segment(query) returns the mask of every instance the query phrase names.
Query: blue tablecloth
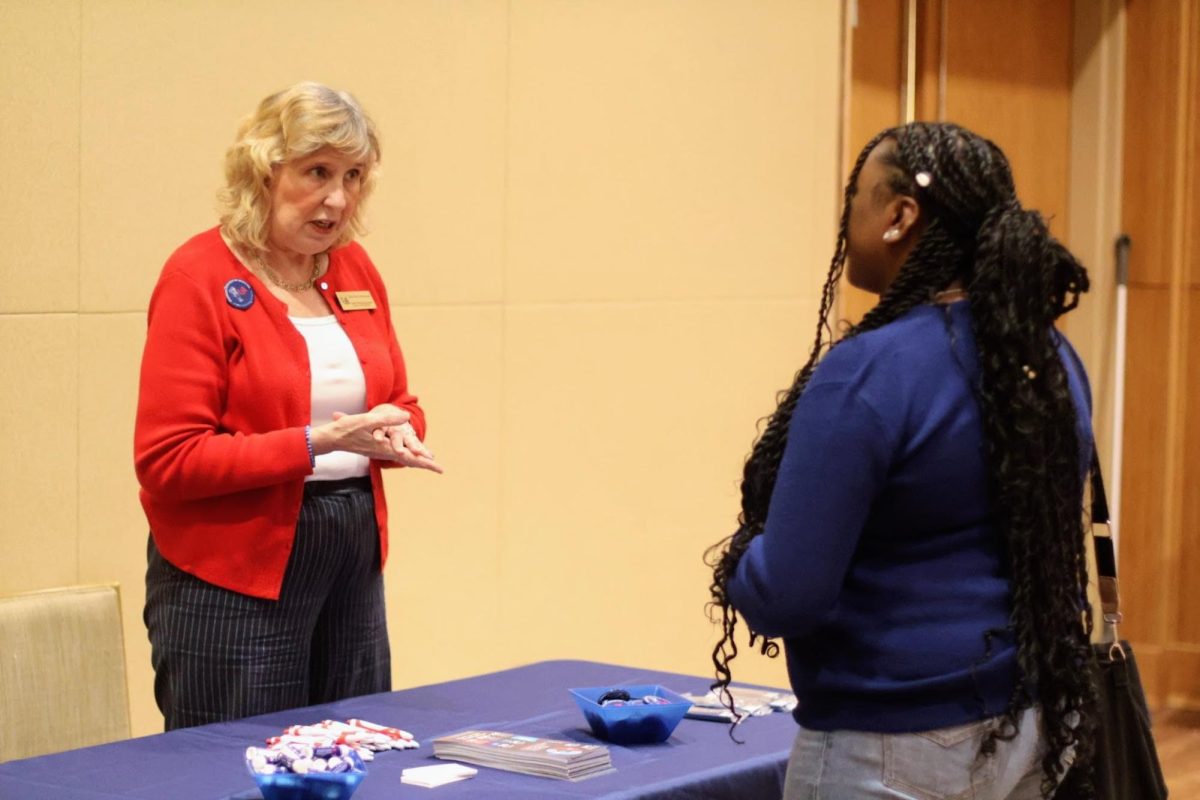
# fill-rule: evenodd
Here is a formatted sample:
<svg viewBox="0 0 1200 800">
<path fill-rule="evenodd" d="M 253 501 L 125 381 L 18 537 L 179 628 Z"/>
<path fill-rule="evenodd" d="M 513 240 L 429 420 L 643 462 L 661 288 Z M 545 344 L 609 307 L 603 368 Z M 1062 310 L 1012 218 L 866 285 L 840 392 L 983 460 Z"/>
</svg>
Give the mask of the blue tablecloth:
<svg viewBox="0 0 1200 800">
<path fill-rule="evenodd" d="M 726 724 L 684 719 L 665 743 L 624 747 L 608 744 L 616 771 L 577 782 L 540 778 L 480 767 L 477 777 L 431 790 L 400 783 L 403 768 L 443 762 L 432 757 L 432 739 L 471 727 L 595 743 L 567 688 L 629 684 L 660 684 L 677 692 L 705 692 L 711 679 L 582 661 L 548 661 L 466 679 L 144 737 L 111 744 L 0 764 L 0 800 L 115 800 L 248 800 L 261 797 L 243 763 L 244 750 L 291 725 L 354 717 L 409 730 L 423 745 L 417 750 L 380 752 L 353 799 L 416 798 L 454 800 L 461 798 L 583 798 L 680 800 L 684 798 L 773 800 L 780 797 L 786 761 L 797 728 L 789 713 L 751 718 L 736 729 L 741 745 L 731 741 Z"/>
</svg>

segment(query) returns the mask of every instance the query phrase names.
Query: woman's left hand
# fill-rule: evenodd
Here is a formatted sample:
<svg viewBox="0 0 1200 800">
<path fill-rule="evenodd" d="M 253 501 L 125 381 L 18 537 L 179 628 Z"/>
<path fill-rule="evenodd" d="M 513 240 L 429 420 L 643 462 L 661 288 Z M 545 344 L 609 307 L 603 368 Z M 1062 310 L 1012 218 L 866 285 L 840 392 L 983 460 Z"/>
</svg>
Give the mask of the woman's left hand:
<svg viewBox="0 0 1200 800">
<path fill-rule="evenodd" d="M 377 441 L 387 441 L 395 454 L 397 463 L 404 466 L 426 469 L 440 474 L 445 471 L 436 461 L 432 453 L 418 437 L 414 428 L 410 423 L 406 423 L 378 428 L 373 433 Z M 371 410 L 396 408 L 388 403 Z"/>
</svg>

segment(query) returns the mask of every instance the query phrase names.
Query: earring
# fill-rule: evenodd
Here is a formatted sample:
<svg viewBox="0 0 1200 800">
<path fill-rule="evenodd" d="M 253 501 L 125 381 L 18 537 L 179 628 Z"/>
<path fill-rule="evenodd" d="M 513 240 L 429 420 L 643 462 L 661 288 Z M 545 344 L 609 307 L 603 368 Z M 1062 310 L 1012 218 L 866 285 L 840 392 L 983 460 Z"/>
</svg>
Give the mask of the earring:
<svg viewBox="0 0 1200 800">
<path fill-rule="evenodd" d="M 896 239 L 899 235 L 899 230 L 896 228 L 892 228 L 885 231 L 882 238 L 886 241 L 891 241 Z"/>
</svg>

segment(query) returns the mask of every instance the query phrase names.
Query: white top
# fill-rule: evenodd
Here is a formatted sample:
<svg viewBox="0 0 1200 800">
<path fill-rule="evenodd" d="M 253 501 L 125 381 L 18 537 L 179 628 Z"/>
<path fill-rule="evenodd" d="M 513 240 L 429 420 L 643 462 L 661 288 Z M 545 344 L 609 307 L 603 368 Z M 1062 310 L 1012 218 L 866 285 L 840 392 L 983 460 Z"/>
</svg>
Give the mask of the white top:
<svg viewBox="0 0 1200 800">
<path fill-rule="evenodd" d="M 344 330 L 333 315 L 318 317 L 288 317 L 306 340 L 310 363 L 312 423 L 313 427 L 328 423 L 335 411 L 351 414 L 366 412 L 366 389 L 364 376 L 359 358 Z M 317 456 L 314 472 L 306 480 L 334 480 L 369 475 L 369 458 L 345 451 L 335 451 Z"/>
</svg>

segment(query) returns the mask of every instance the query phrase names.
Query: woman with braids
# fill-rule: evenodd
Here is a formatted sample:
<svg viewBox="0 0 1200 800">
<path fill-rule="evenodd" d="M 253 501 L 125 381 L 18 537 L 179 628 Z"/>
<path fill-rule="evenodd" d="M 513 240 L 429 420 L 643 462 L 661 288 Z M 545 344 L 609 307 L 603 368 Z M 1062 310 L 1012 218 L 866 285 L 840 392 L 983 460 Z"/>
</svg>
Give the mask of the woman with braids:
<svg viewBox="0 0 1200 800">
<path fill-rule="evenodd" d="M 882 132 L 861 151 L 847 186 L 838 244 L 827 276 L 813 350 L 768 421 L 745 466 L 739 531 L 714 549 L 713 603 L 723 611 L 723 638 L 714 652 L 719 688 L 728 688 L 738 615 L 750 628 L 750 644 L 773 656 L 783 640 L 801 728 L 788 765 L 785 797 L 854 800 L 861 798 L 1026 798 L 1090 796 L 1081 767 L 1090 763 L 1094 697 L 1087 622 L 1083 487 L 1092 446 L 1089 385 L 1078 358 L 1053 324 L 1088 289 L 1085 269 L 1049 233 L 1040 215 L 1019 206 L 1008 161 L 995 144 L 956 125 L 916 123 Z M 844 265 L 851 283 L 882 296 L 877 306 L 833 344 L 828 317 Z"/>
</svg>

